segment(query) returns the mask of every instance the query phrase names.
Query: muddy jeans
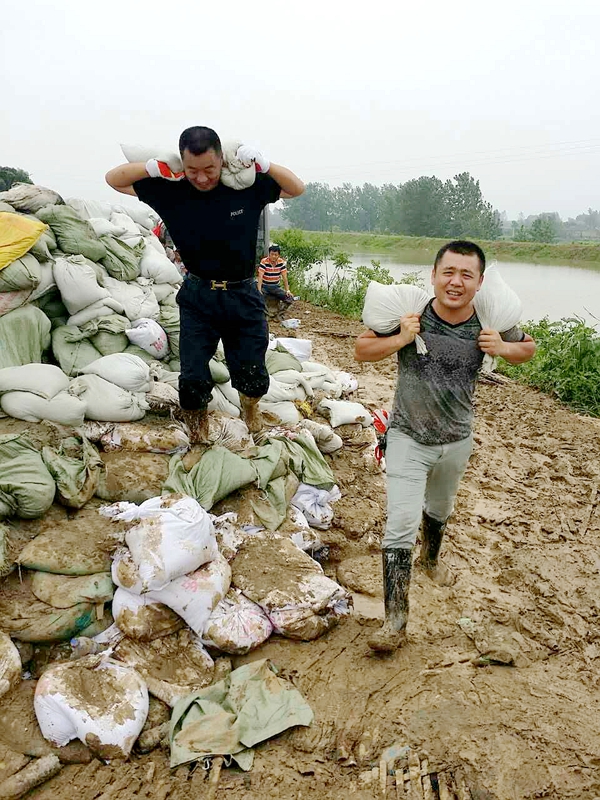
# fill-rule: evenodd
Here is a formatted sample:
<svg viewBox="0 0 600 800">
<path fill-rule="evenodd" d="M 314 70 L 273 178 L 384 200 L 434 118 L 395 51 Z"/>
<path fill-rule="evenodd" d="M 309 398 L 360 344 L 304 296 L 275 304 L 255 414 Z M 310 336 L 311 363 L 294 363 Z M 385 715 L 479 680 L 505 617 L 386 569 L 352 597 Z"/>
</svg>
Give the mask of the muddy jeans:
<svg viewBox="0 0 600 800">
<path fill-rule="evenodd" d="M 387 522 L 382 547 L 408 549 L 414 547 L 421 521 L 423 509 L 430 517 L 443 522 L 451 515 L 456 495 L 471 454 L 473 441 L 472 436 L 457 442 L 441 445 L 423 445 L 392 427 L 387 434 L 386 464 L 387 474 Z"/>
</svg>

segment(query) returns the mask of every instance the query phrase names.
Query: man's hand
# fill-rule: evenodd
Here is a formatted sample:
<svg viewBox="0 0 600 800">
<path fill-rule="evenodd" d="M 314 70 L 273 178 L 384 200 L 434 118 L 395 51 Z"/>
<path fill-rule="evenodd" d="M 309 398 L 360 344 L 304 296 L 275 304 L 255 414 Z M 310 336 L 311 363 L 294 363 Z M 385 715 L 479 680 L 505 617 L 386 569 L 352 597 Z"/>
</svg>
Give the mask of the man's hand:
<svg viewBox="0 0 600 800">
<path fill-rule="evenodd" d="M 162 178 L 171 181 L 179 181 L 185 178 L 185 172 L 173 172 L 167 163 L 156 159 L 150 159 L 145 166 L 148 176 L 152 178 Z"/>
<path fill-rule="evenodd" d="M 255 164 L 257 172 L 267 173 L 269 170 L 271 165 L 269 159 L 265 157 L 262 153 L 252 146 L 246 145 L 241 145 L 238 149 L 236 156 L 245 166 L 249 167 L 253 163 Z"/>
<path fill-rule="evenodd" d="M 409 344 L 414 342 L 415 338 L 420 332 L 420 315 L 416 314 L 409 314 L 401 318 L 400 323 L 400 335 L 405 344 Z"/>
<path fill-rule="evenodd" d="M 483 329 L 480 334 L 478 340 L 479 348 L 485 353 L 493 357 L 502 357 L 505 352 L 505 343 L 502 339 L 498 331 L 491 329 Z"/>
</svg>

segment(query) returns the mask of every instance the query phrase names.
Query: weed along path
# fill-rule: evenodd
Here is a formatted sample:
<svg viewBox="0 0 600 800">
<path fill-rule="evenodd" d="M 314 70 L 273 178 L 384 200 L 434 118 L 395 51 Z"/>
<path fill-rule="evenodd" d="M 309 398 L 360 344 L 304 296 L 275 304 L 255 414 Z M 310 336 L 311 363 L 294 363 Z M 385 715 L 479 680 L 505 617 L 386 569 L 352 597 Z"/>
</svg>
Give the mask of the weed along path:
<svg viewBox="0 0 600 800">
<path fill-rule="evenodd" d="M 235 666 L 268 656 L 302 693 L 315 713 L 312 727 L 293 729 L 257 747 L 254 767 L 247 773 L 224 766 L 216 783 L 210 784 L 201 764 L 169 770 L 167 753 L 159 749 L 124 762 L 71 764 L 28 796 L 37 800 L 76 797 L 80 800 L 157 800 L 211 797 L 223 800 L 389 798 L 517 800 L 540 797 L 589 800 L 600 795 L 600 422 L 571 413 L 544 395 L 510 382 L 480 384 L 477 394 L 476 447 L 460 492 L 442 556 L 459 575 L 455 586 L 440 589 L 417 571 L 411 589 L 411 610 L 406 647 L 389 657 L 371 656 L 366 641 L 382 610 L 379 547 L 385 516 L 385 477 L 351 440 L 330 461 L 342 493 L 332 528 L 322 534 L 330 554 L 324 570 L 355 592 L 355 613 L 317 641 L 297 642 L 275 637 L 251 654 L 233 659 Z M 299 302 L 293 312 L 302 322 L 298 335 L 311 339 L 317 360 L 354 373 L 359 379 L 358 400 L 375 408 L 390 405 L 396 372 L 394 360 L 358 366 L 353 360 L 354 336 L 362 330 L 360 324 Z M 382 753 L 397 744 L 395 770 L 381 766 Z"/>
</svg>

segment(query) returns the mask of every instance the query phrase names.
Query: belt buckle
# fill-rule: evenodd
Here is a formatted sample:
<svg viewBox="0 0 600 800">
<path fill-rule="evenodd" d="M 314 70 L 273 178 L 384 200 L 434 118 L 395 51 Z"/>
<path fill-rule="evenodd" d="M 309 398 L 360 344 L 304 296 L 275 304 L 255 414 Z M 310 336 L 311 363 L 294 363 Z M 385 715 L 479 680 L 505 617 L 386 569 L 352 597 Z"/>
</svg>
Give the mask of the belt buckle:
<svg viewBox="0 0 600 800">
<path fill-rule="evenodd" d="M 227 285 L 228 281 L 221 281 L 211 280 L 211 290 L 221 289 L 225 291 L 227 291 Z"/>
</svg>

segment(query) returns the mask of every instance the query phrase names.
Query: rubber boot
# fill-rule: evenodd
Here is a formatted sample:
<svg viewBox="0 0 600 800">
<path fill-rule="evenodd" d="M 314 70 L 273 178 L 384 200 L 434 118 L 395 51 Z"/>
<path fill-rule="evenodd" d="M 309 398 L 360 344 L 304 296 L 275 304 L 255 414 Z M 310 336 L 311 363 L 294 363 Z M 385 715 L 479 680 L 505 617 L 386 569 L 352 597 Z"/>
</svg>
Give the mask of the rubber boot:
<svg viewBox="0 0 600 800">
<path fill-rule="evenodd" d="M 261 398 L 252 398 L 239 393 L 241 405 L 241 416 L 251 433 L 259 433 L 263 427 L 263 419 L 258 404 Z"/>
<path fill-rule="evenodd" d="M 190 445 L 203 444 L 209 444 L 209 424 L 208 411 L 205 407 L 204 409 L 192 410 L 179 409 L 176 415 L 186 426 L 189 432 Z"/>
<path fill-rule="evenodd" d="M 455 581 L 455 576 L 439 559 L 439 553 L 441 548 L 446 522 L 437 520 L 423 512 L 422 539 L 419 565 L 428 576 L 436 583 L 441 586 L 451 586 Z"/>
<path fill-rule="evenodd" d="M 385 620 L 383 626 L 370 637 L 368 644 L 371 649 L 378 652 L 393 652 L 405 643 L 405 630 L 407 623 L 409 607 L 409 591 L 412 561 L 412 549 L 382 549 L 385 614 Z"/>
</svg>

